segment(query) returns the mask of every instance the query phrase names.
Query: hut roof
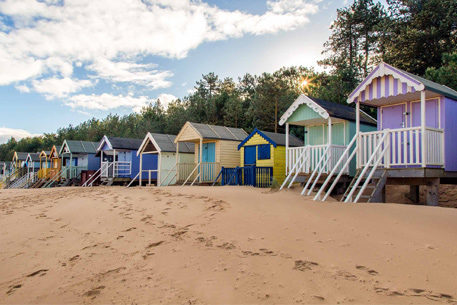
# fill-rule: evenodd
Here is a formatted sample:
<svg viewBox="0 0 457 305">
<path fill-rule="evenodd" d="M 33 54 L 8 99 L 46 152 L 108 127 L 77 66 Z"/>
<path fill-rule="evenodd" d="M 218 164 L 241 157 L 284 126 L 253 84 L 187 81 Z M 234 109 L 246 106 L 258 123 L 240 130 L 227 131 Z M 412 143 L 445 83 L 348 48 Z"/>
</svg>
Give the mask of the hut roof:
<svg viewBox="0 0 457 305">
<path fill-rule="evenodd" d="M 240 149 L 250 138 L 256 134 L 258 134 L 264 138 L 266 140 L 275 147 L 278 145 L 283 146 L 287 145 L 286 144 L 286 135 L 284 134 L 265 131 L 261 131 L 256 128 L 255 128 L 252 133 L 248 136 L 238 145 L 238 149 Z M 293 135 L 289 135 L 289 146 L 292 147 L 296 147 L 303 146 L 303 141 L 302 141 Z"/>
<path fill-rule="evenodd" d="M 356 109 L 353 107 L 348 105 L 332 102 L 327 101 L 315 98 L 309 97 L 303 94 L 301 94 L 290 106 L 286 111 L 280 118 L 280 125 L 284 125 L 294 112 L 300 105 L 304 104 L 308 106 L 321 116 L 326 119 L 330 116 L 331 117 L 352 121 L 356 121 Z M 360 117 L 360 122 L 363 123 L 373 125 L 377 125 L 377 121 L 366 113 L 361 110 Z"/>
<path fill-rule="evenodd" d="M 139 151 L 145 148 L 148 139 L 153 142 L 157 150 L 163 152 L 176 152 L 176 144 L 174 143 L 176 136 L 174 135 L 164 134 L 152 133 L 148 133 L 140 146 Z M 179 153 L 194 153 L 194 144 L 189 142 L 180 142 L 179 147 Z"/>
<path fill-rule="evenodd" d="M 248 135 L 243 129 L 230 127 L 198 123 L 190 122 L 188 123 L 200 134 L 202 138 L 208 139 L 212 139 L 229 140 L 241 141 Z"/>
<path fill-rule="evenodd" d="M 62 150 L 64 149 L 65 145 L 71 153 L 80 153 L 95 154 L 99 143 L 95 142 L 84 141 L 74 140 L 65 140 L 60 150 L 59 149 L 59 154 L 62 154 Z"/>
</svg>

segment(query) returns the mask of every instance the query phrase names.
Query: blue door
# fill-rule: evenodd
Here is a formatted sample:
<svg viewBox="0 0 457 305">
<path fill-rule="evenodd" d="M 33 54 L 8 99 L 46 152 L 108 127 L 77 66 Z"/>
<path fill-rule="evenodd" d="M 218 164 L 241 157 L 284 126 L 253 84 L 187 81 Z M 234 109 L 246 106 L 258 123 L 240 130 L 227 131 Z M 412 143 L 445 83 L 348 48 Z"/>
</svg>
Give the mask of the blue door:
<svg viewBox="0 0 457 305">
<path fill-rule="evenodd" d="M 202 162 L 215 162 L 215 143 L 205 143 L 203 144 L 202 155 Z"/>
<path fill-rule="evenodd" d="M 256 146 L 245 146 L 244 151 L 244 164 L 245 166 L 256 165 Z"/>
</svg>

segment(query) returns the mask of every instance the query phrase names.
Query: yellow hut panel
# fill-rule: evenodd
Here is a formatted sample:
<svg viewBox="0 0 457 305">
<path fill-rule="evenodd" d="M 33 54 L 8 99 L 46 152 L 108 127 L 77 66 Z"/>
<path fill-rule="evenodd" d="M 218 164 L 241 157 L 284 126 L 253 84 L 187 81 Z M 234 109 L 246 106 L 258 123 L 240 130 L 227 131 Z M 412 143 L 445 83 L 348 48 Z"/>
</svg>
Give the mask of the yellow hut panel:
<svg viewBox="0 0 457 305">
<path fill-rule="evenodd" d="M 178 146 L 180 142 L 191 142 L 195 144 L 194 164 L 190 164 L 178 162 L 177 166 L 179 175 L 178 181 L 185 182 L 194 182 L 204 183 L 213 182 L 219 173 L 222 167 L 235 167 L 240 165 L 238 145 L 247 135 L 245 131 L 239 128 L 235 128 L 205 124 L 186 122 L 176 137 L 175 142 Z"/>
<path fill-rule="evenodd" d="M 269 167 L 273 168 L 273 176 L 278 183 L 282 183 L 285 178 L 285 156 L 286 152 L 285 145 L 285 135 L 283 134 L 262 131 L 255 129 L 239 146 L 240 163 L 242 167 L 246 166 Z M 289 136 L 290 141 L 289 146 L 294 147 L 303 145 L 303 142 L 293 136 Z"/>
</svg>

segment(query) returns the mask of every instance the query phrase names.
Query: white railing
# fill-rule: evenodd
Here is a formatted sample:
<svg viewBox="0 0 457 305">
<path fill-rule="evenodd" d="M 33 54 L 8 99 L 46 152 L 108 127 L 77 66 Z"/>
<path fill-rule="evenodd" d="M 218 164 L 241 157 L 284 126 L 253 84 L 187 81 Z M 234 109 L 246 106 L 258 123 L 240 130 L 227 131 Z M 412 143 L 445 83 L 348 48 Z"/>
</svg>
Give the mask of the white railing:
<svg viewBox="0 0 457 305">
<path fill-rule="evenodd" d="M 130 176 L 132 167 L 131 161 L 117 161 L 113 162 L 103 161 L 101 164 L 101 177 L 104 178 L 125 177 Z"/>
<path fill-rule="evenodd" d="M 343 154 L 346 148 L 346 145 L 333 145 L 325 144 L 323 145 L 311 145 L 300 147 L 294 147 L 288 148 L 286 153 L 287 155 L 286 174 L 295 173 L 298 171 L 300 173 L 309 174 L 314 171 L 322 158 L 324 157 L 327 147 L 329 147 L 328 154 L 328 160 L 322 166 L 322 173 L 326 173 L 330 172 Z M 347 166 L 342 173 L 346 174 L 349 172 L 349 169 Z M 306 161 L 301 164 L 298 162 L 299 166 L 297 166 L 297 161 L 306 159 Z M 339 171 L 343 168 L 341 163 L 341 168 L 338 168 Z M 304 151 L 305 155 L 302 155 Z"/>
<path fill-rule="evenodd" d="M 442 129 L 431 128 L 427 127 L 425 131 L 426 155 L 426 165 L 436 166 L 440 166 L 444 165 L 444 133 Z"/>
<path fill-rule="evenodd" d="M 360 133 L 358 145 L 358 161 L 357 167 L 360 168 L 366 165 L 385 132 L 389 133 L 386 140 L 389 142 L 390 149 L 386 151 L 379 165 L 385 168 L 396 167 L 419 166 L 423 166 L 423 160 L 425 157 L 425 166 L 444 166 L 444 130 L 427 127 L 425 131 L 425 151 L 422 151 L 422 133 L 420 127 L 412 127 L 406 128 Z M 379 150 L 375 153 L 380 154 L 382 150 Z M 379 155 L 374 157 L 380 157 Z"/>
<path fill-rule="evenodd" d="M 131 174 L 131 162 L 129 161 L 116 161 L 114 164 L 114 175 L 115 177 L 124 176 L 130 176 Z"/>
</svg>

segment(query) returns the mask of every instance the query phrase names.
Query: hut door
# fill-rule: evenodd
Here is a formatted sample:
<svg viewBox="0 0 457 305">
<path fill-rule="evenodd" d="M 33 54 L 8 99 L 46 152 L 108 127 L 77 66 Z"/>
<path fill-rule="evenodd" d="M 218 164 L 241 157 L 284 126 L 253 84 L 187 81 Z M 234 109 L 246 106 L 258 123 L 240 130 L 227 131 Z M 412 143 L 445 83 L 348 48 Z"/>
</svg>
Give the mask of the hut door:
<svg viewBox="0 0 457 305">
<path fill-rule="evenodd" d="M 438 108 L 438 104 L 437 100 L 428 100 L 430 101 L 426 101 L 426 112 L 425 110 L 426 118 L 426 127 L 439 128 Z M 420 102 L 413 102 L 415 103 L 411 103 L 412 112 L 411 110 L 412 117 L 411 119 L 412 123 L 412 127 L 416 127 L 421 126 L 421 109 Z"/>
<path fill-rule="evenodd" d="M 202 155 L 202 162 L 208 163 L 212 163 L 215 162 L 215 143 L 205 143 L 203 144 Z"/>
<path fill-rule="evenodd" d="M 244 149 L 244 166 L 247 166 L 256 165 L 256 146 L 245 146 Z"/>
<path fill-rule="evenodd" d="M 387 107 L 383 107 L 381 111 L 382 111 L 382 129 L 396 129 L 403 128 L 407 127 L 406 124 L 404 117 L 405 117 L 405 106 L 406 105 L 403 104 L 399 105 L 391 106 Z"/>
<path fill-rule="evenodd" d="M 386 107 L 381 108 L 382 122 L 382 129 L 399 129 L 407 127 L 405 117 L 405 104 L 401 104 L 397 105 Z M 405 137 L 404 133 L 393 133 L 390 137 L 390 148 L 391 152 L 390 157 L 390 161 L 393 165 L 405 163 L 404 147 L 405 141 L 410 137 Z M 375 147 L 373 142 L 370 151 L 374 151 Z"/>
</svg>

